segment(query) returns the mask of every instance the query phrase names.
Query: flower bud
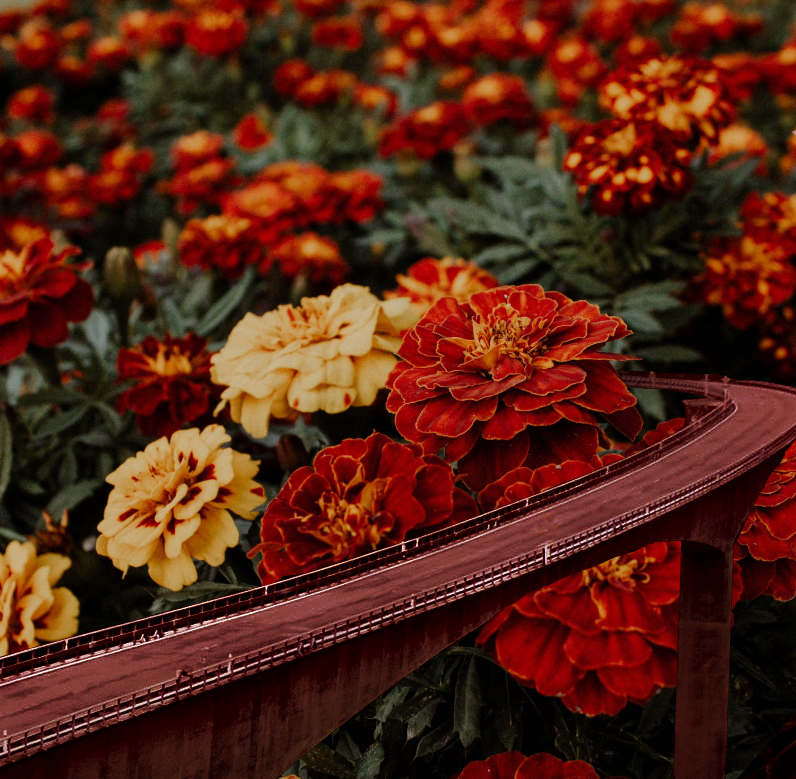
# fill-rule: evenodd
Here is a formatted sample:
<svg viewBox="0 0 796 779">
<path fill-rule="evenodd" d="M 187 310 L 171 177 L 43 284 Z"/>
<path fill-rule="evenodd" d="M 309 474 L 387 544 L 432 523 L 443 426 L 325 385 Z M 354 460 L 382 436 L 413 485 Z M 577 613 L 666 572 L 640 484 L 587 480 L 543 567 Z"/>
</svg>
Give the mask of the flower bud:
<svg viewBox="0 0 796 779">
<path fill-rule="evenodd" d="M 130 250 L 125 247 L 114 247 L 109 249 L 106 255 L 102 274 L 104 287 L 113 301 L 117 303 L 131 303 L 135 298 L 140 290 L 141 284 L 140 273 Z"/>
</svg>

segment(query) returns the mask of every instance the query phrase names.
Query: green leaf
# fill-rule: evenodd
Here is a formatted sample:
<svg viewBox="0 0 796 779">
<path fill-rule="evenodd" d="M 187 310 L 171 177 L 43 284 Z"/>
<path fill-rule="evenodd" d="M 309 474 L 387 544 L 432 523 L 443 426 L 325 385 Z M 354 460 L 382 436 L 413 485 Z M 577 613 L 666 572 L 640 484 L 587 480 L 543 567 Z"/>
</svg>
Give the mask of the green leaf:
<svg viewBox="0 0 796 779">
<path fill-rule="evenodd" d="M 220 298 L 208 309 L 195 328 L 195 332 L 202 337 L 207 337 L 220 325 L 224 322 L 243 300 L 253 281 L 255 274 L 254 268 L 249 267 L 238 281 Z"/>
<path fill-rule="evenodd" d="M 408 741 L 421 735 L 430 726 L 435 713 L 440 702 L 439 699 L 433 699 L 408 719 L 406 723 L 407 726 L 406 737 Z"/>
<path fill-rule="evenodd" d="M 48 504 L 47 509 L 53 517 L 60 517 L 64 510 L 70 509 L 92 495 L 103 483 L 101 479 L 91 479 L 89 480 L 83 480 L 69 485 L 55 494 Z"/>
<path fill-rule="evenodd" d="M 631 388 L 631 391 L 636 397 L 641 410 L 657 421 L 662 421 L 666 419 L 666 406 L 664 397 L 661 391 L 657 389 L 635 388 Z"/>
<path fill-rule="evenodd" d="M 60 388 L 46 388 L 36 392 L 23 395 L 19 398 L 17 405 L 21 407 L 26 407 L 42 405 L 65 405 L 78 403 L 85 404 L 89 404 L 92 399 L 88 396 L 82 393 Z"/>
<path fill-rule="evenodd" d="M 356 779 L 374 779 L 378 775 L 385 756 L 384 746 L 377 742 L 370 745 L 356 763 Z"/>
<path fill-rule="evenodd" d="M 481 736 L 478 714 L 483 704 L 479 676 L 475 658 L 472 657 L 460 667 L 455 689 L 453 715 L 453 726 L 466 750 Z"/>
<path fill-rule="evenodd" d="M 66 411 L 63 411 L 43 421 L 38 427 L 35 432 L 35 438 L 41 439 L 57 435 L 58 434 L 79 422 L 89 410 L 89 405 L 79 405 Z"/>
<path fill-rule="evenodd" d="M 449 723 L 445 723 L 424 736 L 420 739 L 415 756 L 417 758 L 436 752 L 440 751 L 451 744 L 457 737 L 456 732 L 451 730 Z"/>
<path fill-rule="evenodd" d="M 553 124 L 550 128 L 549 133 L 553 155 L 554 166 L 559 170 L 563 168 L 564 162 L 568 149 L 568 144 L 566 135 L 562 129 L 558 124 Z"/>
<path fill-rule="evenodd" d="M 353 779 L 357 777 L 350 762 L 326 744 L 321 742 L 302 757 L 309 768 L 339 779 Z"/>
<path fill-rule="evenodd" d="M 510 262 L 526 256 L 530 253 L 529 248 L 523 244 L 511 243 L 499 243 L 488 247 L 480 251 L 472 257 L 472 261 L 479 266 Z"/>
<path fill-rule="evenodd" d="M 9 484 L 13 459 L 13 439 L 11 426 L 4 409 L 0 409 L 0 500 L 1 500 Z"/>
<path fill-rule="evenodd" d="M 665 331 L 661 323 L 653 316 L 645 311 L 638 309 L 624 309 L 618 314 L 633 332 L 648 335 L 664 335 Z"/>
<path fill-rule="evenodd" d="M 694 349 L 676 344 L 661 344 L 657 345 L 637 348 L 632 351 L 634 355 L 653 362 L 669 363 L 670 362 L 699 362 L 705 358 L 701 353 Z"/>
<path fill-rule="evenodd" d="M 183 337 L 188 329 L 188 321 L 176 302 L 170 297 L 166 296 L 161 300 L 159 305 L 164 321 L 166 328 L 173 337 Z"/>
</svg>

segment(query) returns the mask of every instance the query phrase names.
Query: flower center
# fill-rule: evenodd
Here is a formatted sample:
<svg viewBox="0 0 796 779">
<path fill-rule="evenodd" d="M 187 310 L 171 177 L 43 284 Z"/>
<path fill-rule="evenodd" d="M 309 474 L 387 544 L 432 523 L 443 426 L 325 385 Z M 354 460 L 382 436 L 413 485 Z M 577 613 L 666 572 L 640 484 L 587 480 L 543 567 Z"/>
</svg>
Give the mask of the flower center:
<svg viewBox="0 0 796 779">
<path fill-rule="evenodd" d="M 588 586 L 593 583 L 604 582 L 624 590 L 633 590 L 637 583 L 643 583 L 649 580 L 649 576 L 639 568 L 639 561 L 635 559 L 627 559 L 623 556 L 619 556 L 583 572 L 584 585 Z"/>
<path fill-rule="evenodd" d="M 349 552 L 369 548 L 376 549 L 381 540 L 384 529 L 374 522 L 370 512 L 360 504 L 347 502 L 344 498 L 333 493 L 324 493 L 318 501 L 321 515 L 326 518 L 315 527 L 304 531 L 331 547 L 335 558 L 345 557 Z"/>
<path fill-rule="evenodd" d="M 153 357 L 149 355 L 143 355 L 149 367 L 152 372 L 161 376 L 168 377 L 183 374 L 192 374 L 194 367 L 189 357 L 177 349 L 170 349 L 163 344 L 159 344 L 157 354 Z"/>
<path fill-rule="evenodd" d="M 24 254 L 8 250 L 0 255 L 0 295 L 9 295 L 16 291 L 17 286 L 24 274 L 25 267 Z"/>
<path fill-rule="evenodd" d="M 603 143 L 603 147 L 607 153 L 623 156 L 628 156 L 632 152 L 637 140 L 635 125 L 629 123 L 626 127 L 606 137 Z"/>
<path fill-rule="evenodd" d="M 512 357 L 536 368 L 553 368 L 553 361 L 543 356 L 547 351 L 546 339 L 540 336 L 539 322 L 519 313 L 508 304 L 504 304 L 491 313 L 485 322 L 473 319 L 473 343 L 466 351 L 467 357 L 476 358 L 488 355 Z"/>
</svg>

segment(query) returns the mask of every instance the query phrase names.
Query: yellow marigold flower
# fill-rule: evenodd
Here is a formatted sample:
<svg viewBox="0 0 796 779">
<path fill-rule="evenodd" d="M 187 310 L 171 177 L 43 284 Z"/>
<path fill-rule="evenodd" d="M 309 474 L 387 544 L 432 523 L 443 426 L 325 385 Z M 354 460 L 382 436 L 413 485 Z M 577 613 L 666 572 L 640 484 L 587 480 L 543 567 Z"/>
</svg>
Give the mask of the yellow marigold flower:
<svg viewBox="0 0 796 779">
<path fill-rule="evenodd" d="M 0 656 L 38 646 L 40 641 L 55 641 L 75 635 L 78 630 L 79 602 L 73 593 L 65 587 L 52 588 L 71 564 L 71 560 L 63 555 L 51 553 L 37 555 L 35 545 L 29 542 L 21 543 L 11 540 L 4 554 L 0 554 Z"/>
<path fill-rule="evenodd" d="M 256 515 L 255 509 L 265 502 L 264 489 L 253 480 L 260 464 L 247 455 L 221 446 L 231 440 L 221 425 L 210 425 L 201 431 L 197 428 L 177 431 L 170 438 L 162 437 L 125 462 L 105 479 L 115 487 L 110 494 L 103 519 L 98 526 L 97 553 L 111 558 L 115 566 L 125 573 L 129 567 L 147 564 L 149 574 L 156 583 L 175 591 L 196 581 L 197 573 L 192 557 L 217 567 L 224 562 L 226 549 L 238 544 L 239 533 L 229 512 L 233 511 L 242 518 L 252 520 Z"/>
<path fill-rule="evenodd" d="M 216 414 L 229 402 L 232 417 L 254 437 L 265 437 L 271 418 L 294 419 L 300 413 L 323 411 L 332 414 L 341 412 L 352 406 L 367 406 L 373 403 L 398 358 L 394 356 L 401 344 L 401 333 L 414 325 L 418 318 L 407 297 L 381 301 L 364 286 L 345 284 L 335 288 L 331 295 L 301 299 L 301 306 L 283 305 L 260 316 L 249 313 L 233 328 L 226 345 L 212 359 L 211 380 L 225 387 Z"/>
</svg>

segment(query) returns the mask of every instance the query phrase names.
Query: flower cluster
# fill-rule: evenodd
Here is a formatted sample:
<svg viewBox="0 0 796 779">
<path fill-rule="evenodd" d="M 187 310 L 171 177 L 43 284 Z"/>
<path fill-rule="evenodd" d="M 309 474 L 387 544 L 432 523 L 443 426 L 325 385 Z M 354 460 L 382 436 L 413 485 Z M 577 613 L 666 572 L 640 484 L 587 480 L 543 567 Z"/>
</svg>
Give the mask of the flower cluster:
<svg viewBox="0 0 796 779">
<path fill-rule="evenodd" d="M 244 454 L 222 445 L 231 440 L 220 425 L 212 425 L 200 431 L 196 428 L 176 432 L 169 438 L 163 437 L 153 442 L 110 474 L 105 480 L 114 487 L 109 496 L 103 519 L 98 526 L 97 553 L 111 558 L 114 565 L 124 573 L 131 567 L 147 565 L 150 577 L 158 584 L 175 591 L 196 581 L 197 575 L 194 558 L 219 567 L 224 561 L 226 550 L 238 544 L 239 534 L 230 512 L 250 521 L 255 518 L 255 509 L 265 502 L 264 490 L 254 479 L 259 463 Z"/>
<path fill-rule="evenodd" d="M 408 299 L 379 300 L 365 287 L 345 283 L 335 288 L 331 295 L 302 299 L 300 308 L 285 304 L 260 316 L 248 313 L 233 329 L 225 346 L 212 359 L 211 379 L 224 386 L 221 407 L 229 404 L 231 416 L 255 437 L 267 435 L 270 418 L 294 419 L 302 412 L 339 413 L 353 406 L 371 405 L 397 361 L 395 355 L 401 344 L 400 333 L 416 322 Z"/>
<path fill-rule="evenodd" d="M 485 760 L 471 762 L 453 779 L 597 779 L 598 775 L 591 765 L 581 760 L 564 761 L 548 753 L 538 753 L 528 757 L 518 752 L 506 752 L 493 755 Z M 620 779 L 620 777 L 613 777 L 610 779 Z"/>
<path fill-rule="evenodd" d="M 270 502 L 262 519 L 261 543 L 252 548 L 249 557 L 263 553 L 258 568 L 262 581 L 266 584 L 284 577 L 318 569 L 465 519 L 477 513 L 476 504 L 466 492 L 454 486 L 454 474 L 450 466 L 436 456 L 423 454 L 419 445 L 396 443 L 378 432 L 365 439 L 348 439 L 319 453 L 313 464 L 294 471 L 278 495 Z"/>
</svg>

